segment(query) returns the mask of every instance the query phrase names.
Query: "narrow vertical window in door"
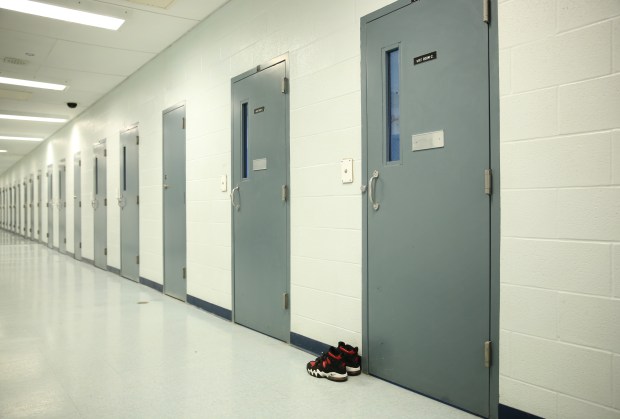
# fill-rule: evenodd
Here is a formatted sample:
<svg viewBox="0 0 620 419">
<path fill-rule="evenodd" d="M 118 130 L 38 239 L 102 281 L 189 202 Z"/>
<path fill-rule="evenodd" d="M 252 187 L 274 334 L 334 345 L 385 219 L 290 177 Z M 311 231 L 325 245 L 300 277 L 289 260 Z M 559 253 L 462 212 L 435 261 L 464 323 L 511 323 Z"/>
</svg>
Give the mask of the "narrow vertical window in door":
<svg viewBox="0 0 620 419">
<path fill-rule="evenodd" d="M 242 127 L 241 131 L 242 135 L 242 178 L 245 179 L 248 177 L 249 160 L 248 151 L 248 116 L 249 118 L 248 109 L 248 103 L 244 103 L 242 106 Z"/>
<path fill-rule="evenodd" d="M 98 173 L 99 175 L 98 166 L 98 158 L 95 158 L 95 193 L 97 196 L 98 192 L 98 183 L 99 185 L 98 178 Z"/>
<path fill-rule="evenodd" d="M 126 165 L 126 146 L 124 146 L 123 149 L 123 191 L 126 191 L 126 178 L 127 178 L 126 174 L 127 170 Z"/>
<path fill-rule="evenodd" d="M 399 67 L 399 49 L 394 49 L 386 53 L 387 97 L 387 162 L 400 161 L 400 110 L 399 91 L 400 87 L 399 78 L 400 74 Z"/>
</svg>

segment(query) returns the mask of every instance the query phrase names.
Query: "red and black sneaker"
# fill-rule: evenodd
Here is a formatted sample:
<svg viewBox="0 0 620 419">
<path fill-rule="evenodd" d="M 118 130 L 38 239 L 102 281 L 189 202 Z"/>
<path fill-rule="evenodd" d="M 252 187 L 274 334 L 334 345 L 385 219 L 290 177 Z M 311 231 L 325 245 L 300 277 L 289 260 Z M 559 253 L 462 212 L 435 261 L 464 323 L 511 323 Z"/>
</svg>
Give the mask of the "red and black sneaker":
<svg viewBox="0 0 620 419">
<path fill-rule="evenodd" d="M 336 348 L 330 347 L 329 351 L 324 353 L 315 360 L 307 363 L 307 372 L 311 375 L 318 378 L 326 378 L 329 380 L 340 382 L 347 380 L 347 372 L 345 363 L 343 361 L 342 356 Z"/>
<path fill-rule="evenodd" d="M 361 374 L 361 358 L 358 354 L 358 347 L 353 347 L 350 345 L 343 342 L 338 342 L 338 350 L 341 355 L 346 367 L 346 371 L 348 375 L 353 376 Z"/>
</svg>

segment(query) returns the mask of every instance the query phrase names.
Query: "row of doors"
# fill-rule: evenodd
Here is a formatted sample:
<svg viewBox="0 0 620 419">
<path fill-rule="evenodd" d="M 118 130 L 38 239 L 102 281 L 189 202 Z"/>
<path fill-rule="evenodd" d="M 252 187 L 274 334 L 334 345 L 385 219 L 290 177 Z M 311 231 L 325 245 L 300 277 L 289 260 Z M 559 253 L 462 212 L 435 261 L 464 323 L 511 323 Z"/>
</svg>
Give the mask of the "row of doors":
<svg viewBox="0 0 620 419">
<path fill-rule="evenodd" d="M 41 217 L 40 210 L 40 203 L 35 206 L 35 188 L 38 187 L 39 203 L 41 194 L 40 190 L 41 186 L 40 173 L 36 178 L 32 175 L 21 184 L 10 187 L 0 188 L 0 227 L 18 234 L 24 237 L 34 240 L 39 237 Z M 39 208 L 38 215 L 38 225 L 35 227 L 35 208 Z"/>
<path fill-rule="evenodd" d="M 490 166 L 488 25 L 483 21 L 483 2 L 475 0 L 421 2 L 402 0 L 362 19 L 363 133 L 364 216 L 363 293 L 364 361 L 367 372 L 484 417 L 490 414 L 490 369 L 485 357 L 490 339 L 490 242 L 490 199 L 484 184 Z M 290 338 L 289 286 L 290 282 L 288 63 L 283 57 L 232 79 L 232 177 L 231 202 L 233 245 L 233 321 L 286 342 Z M 186 300 L 185 106 L 176 106 L 163 113 L 163 189 L 164 293 Z M 137 234 L 137 214 L 128 204 L 139 200 L 137 183 L 131 186 L 127 179 L 137 179 L 137 160 L 121 135 L 122 191 L 117 198 L 121 207 L 122 261 L 138 257 Z M 95 146 L 95 263 L 105 269 L 106 227 L 105 143 Z M 136 277 L 136 265 L 121 268 L 123 276 Z"/>
<path fill-rule="evenodd" d="M 490 167 L 488 27 L 484 20 L 483 3 L 475 0 L 445 1 L 401 1 L 363 18 L 362 55 L 364 128 L 363 171 L 366 177 L 364 216 L 364 281 L 363 288 L 364 357 L 367 372 L 484 417 L 490 415 L 490 253 L 490 198 L 487 181 Z M 286 342 L 290 336 L 289 288 L 288 134 L 287 61 L 277 60 L 232 80 L 233 127 L 232 140 L 233 315 L 236 322 Z"/>
</svg>

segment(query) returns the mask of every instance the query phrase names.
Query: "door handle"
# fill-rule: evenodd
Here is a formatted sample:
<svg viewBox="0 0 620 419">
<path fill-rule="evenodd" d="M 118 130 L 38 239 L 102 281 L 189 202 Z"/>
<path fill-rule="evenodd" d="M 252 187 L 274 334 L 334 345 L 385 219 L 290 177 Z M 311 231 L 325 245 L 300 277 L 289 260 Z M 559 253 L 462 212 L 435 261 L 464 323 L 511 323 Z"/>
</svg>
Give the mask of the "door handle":
<svg viewBox="0 0 620 419">
<path fill-rule="evenodd" d="M 124 196 L 123 195 L 119 195 L 121 196 L 117 197 L 117 200 L 119 207 L 124 208 L 125 204 L 126 206 L 126 201 Z"/>
<path fill-rule="evenodd" d="M 379 177 L 379 173 L 378 170 L 375 170 L 369 180 L 368 185 L 369 192 L 368 194 L 369 200 L 372 205 L 374 210 L 376 211 L 378 210 L 380 205 L 379 203 L 375 201 L 375 196 L 374 198 L 376 181 Z"/>
<path fill-rule="evenodd" d="M 97 199 L 93 199 L 91 202 L 91 205 L 93 209 L 97 209 L 98 207 L 98 201 Z"/>
<path fill-rule="evenodd" d="M 168 189 L 169 185 L 167 184 L 163 184 L 163 189 Z"/>
<path fill-rule="evenodd" d="M 231 204 L 238 212 L 240 209 L 240 204 L 235 201 L 235 193 L 236 191 L 239 195 L 239 185 L 237 184 L 231 191 L 230 196 L 231 200 Z"/>
</svg>

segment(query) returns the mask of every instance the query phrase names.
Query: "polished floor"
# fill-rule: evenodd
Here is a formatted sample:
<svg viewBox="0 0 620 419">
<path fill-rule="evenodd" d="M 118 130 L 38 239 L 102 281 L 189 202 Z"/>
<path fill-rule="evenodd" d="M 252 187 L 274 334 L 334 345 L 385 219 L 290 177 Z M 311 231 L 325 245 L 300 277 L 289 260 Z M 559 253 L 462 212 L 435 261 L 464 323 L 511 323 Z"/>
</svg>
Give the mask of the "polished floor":
<svg viewBox="0 0 620 419">
<path fill-rule="evenodd" d="M 351 377 L 345 384 L 310 377 L 305 371 L 305 363 L 313 357 L 293 347 L 224 320 L 150 289 L 37 244 L 0 230 L 0 418 L 290 418 L 330 416 L 346 417 L 435 418 L 468 418 L 473 416 L 366 375 Z"/>
</svg>

